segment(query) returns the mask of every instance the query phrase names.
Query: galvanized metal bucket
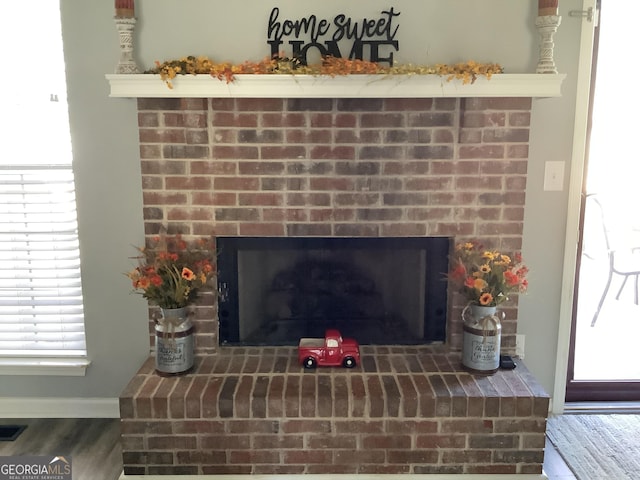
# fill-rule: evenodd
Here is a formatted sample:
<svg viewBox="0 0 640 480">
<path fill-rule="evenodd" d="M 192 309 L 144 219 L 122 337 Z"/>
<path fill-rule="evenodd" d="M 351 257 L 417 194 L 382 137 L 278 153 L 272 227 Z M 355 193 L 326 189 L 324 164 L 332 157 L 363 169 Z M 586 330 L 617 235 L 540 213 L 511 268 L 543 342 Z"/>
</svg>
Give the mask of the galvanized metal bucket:
<svg viewBox="0 0 640 480">
<path fill-rule="evenodd" d="M 496 312 L 496 307 L 489 307 L 470 304 L 466 306 L 462 313 L 463 323 L 463 336 L 462 363 L 465 369 L 473 373 L 484 374 L 492 374 L 497 372 L 500 363 L 501 319 L 505 314 Z"/>
<path fill-rule="evenodd" d="M 186 307 L 175 309 L 162 309 L 162 317 L 156 321 L 155 327 L 156 365 L 156 372 L 161 375 L 177 375 L 186 373 L 193 367 L 194 359 L 194 347 L 193 326 L 189 316 L 188 309 Z"/>
</svg>

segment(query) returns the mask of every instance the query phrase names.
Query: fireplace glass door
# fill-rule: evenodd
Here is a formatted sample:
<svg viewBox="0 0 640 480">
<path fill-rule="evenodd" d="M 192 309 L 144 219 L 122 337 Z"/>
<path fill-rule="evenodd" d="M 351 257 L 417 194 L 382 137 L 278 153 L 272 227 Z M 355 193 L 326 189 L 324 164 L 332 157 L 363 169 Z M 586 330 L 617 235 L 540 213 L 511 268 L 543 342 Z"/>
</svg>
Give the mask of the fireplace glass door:
<svg viewBox="0 0 640 480">
<path fill-rule="evenodd" d="M 217 239 L 220 337 L 221 344 L 252 345 L 296 345 L 301 337 L 322 337 L 327 328 L 337 328 L 343 335 L 357 339 L 361 344 L 384 345 L 394 344 L 407 345 L 445 341 L 447 294 L 445 276 L 450 239 L 441 237 L 419 238 L 325 238 L 222 237 Z"/>
</svg>

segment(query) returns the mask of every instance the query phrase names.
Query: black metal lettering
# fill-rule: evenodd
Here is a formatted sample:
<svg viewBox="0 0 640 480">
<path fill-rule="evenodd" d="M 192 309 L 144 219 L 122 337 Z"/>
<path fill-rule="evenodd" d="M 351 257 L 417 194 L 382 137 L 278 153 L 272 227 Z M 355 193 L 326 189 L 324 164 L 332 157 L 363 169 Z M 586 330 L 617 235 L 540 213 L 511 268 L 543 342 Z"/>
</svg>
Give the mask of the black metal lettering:
<svg viewBox="0 0 640 480">
<path fill-rule="evenodd" d="M 274 7 L 271 12 L 269 19 L 268 30 L 268 38 L 272 40 L 281 40 L 283 36 L 293 36 L 297 39 L 303 34 L 307 34 L 312 42 L 317 42 L 319 37 L 326 35 L 330 27 L 329 21 L 325 19 L 318 21 L 317 17 L 313 14 L 297 20 L 286 19 L 281 22 L 278 21 L 279 12 L 279 8 Z"/>
<path fill-rule="evenodd" d="M 277 20 L 279 13 L 279 8 L 274 7 L 270 14 L 267 32 L 267 38 L 272 39 L 278 41 L 282 38 L 282 34 L 280 28 L 280 24 Z"/>
<path fill-rule="evenodd" d="M 355 41 L 354 41 L 348 57 L 350 59 L 356 59 L 363 60 L 363 44 L 361 41 L 357 40 Z"/>
<path fill-rule="evenodd" d="M 369 61 L 377 63 L 387 63 L 391 66 L 393 66 L 393 51 L 389 53 L 388 57 L 381 57 L 379 47 L 386 45 L 393 47 L 397 52 L 399 49 L 399 42 L 395 40 L 389 41 L 380 41 L 368 40 L 360 42 L 362 45 L 366 45 L 370 47 L 369 52 Z"/>
<path fill-rule="evenodd" d="M 326 40 L 325 43 L 327 54 L 327 55 L 331 56 L 335 58 L 342 58 L 342 55 L 338 45 L 338 42 L 333 40 Z"/>
<path fill-rule="evenodd" d="M 326 48 L 322 44 L 315 42 L 304 44 L 304 47 L 302 41 L 289 41 L 293 48 L 293 58 L 298 59 L 301 65 L 308 65 L 307 55 L 310 48 L 317 48 L 320 53 L 321 57 L 327 56 L 328 52 Z"/>
<path fill-rule="evenodd" d="M 270 47 L 271 56 L 279 56 L 284 37 L 290 37 L 288 42 L 293 48 L 293 57 L 299 59 L 302 65 L 307 65 L 307 56 L 309 49 L 314 48 L 318 50 L 322 56 L 330 55 L 337 58 L 342 57 L 338 41 L 349 40 L 353 41 L 349 54 L 350 59 L 364 59 L 365 51 L 364 45 L 368 46 L 369 60 L 373 62 L 386 62 L 393 66 L 394 51 L 399 51 L 399 42 L 395 40 L 399 27 L 395 22 L 400 13 L 395 11 L 393 7 L 381 11 L 378 18 L 364 18 L 360 21 L 356 21 L 344 14 L 338 14 L 330 21 L 326 19 L 318 19 L 314 14 L 298 19 L 279 19 L 280 11 L 278 7 L 274 7 L 271 11 L 267 31 L 268 38 L 267 42 Z M 389 46 L 393 49 L 385 57 L 381 50 L 382 46 Z M 329 35 L 331 39 L 321 40 Z"/>
<path fill-rule="evenodd" d="M 388 17 L 387 21 L 386 21 L 384 30 L 380 32 L 380 36 L 385 32 L 387 40 L 394 40 L 398 30 L 399 24 L 394 27 L 392 32 L 392 25 L 394 18 L 399 16 L 401 12 L 395 12 L 393 6 L 387 11 L 380 12 L 384 15 L 386 14 Z"/>
<path fill-rule="evenodd" d="M 270 45 L 271 49 L 270 58 L 274 58 L 280 55 L 280 46 L 283 42 L 280 40 L 270 40 L 266 42 Z"/>
</svg>

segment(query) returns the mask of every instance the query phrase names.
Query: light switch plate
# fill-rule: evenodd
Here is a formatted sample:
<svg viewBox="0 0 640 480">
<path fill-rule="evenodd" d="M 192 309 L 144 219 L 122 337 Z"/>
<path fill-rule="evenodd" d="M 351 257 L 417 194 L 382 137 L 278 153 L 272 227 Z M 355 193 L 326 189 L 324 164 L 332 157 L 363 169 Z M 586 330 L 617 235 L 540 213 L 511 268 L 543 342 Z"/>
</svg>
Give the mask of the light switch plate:
<svg viewBox="0 0 640 480">
<path fill-rule="evenodd" d="M 525 353 L 525 335 L 523 334 L 516 334 L 516 354 L 520 359 L 524 359 Z"/>
<path fill-rule="evenodd" d="M 544 183 L 543 187 L 544 191 L 559 191 L 563 190 L 565 162 L 561 161 L 545 161 Z"/>
</svg>

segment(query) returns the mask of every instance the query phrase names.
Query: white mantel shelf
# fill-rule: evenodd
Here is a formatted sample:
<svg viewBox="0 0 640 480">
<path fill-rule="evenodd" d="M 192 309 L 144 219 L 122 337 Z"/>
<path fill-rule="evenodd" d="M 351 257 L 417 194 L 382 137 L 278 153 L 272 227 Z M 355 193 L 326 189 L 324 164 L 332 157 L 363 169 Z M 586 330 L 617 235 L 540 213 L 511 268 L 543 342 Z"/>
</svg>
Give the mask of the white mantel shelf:
<svg viewBox="0 0 640 480">
<path fill-rule="evenodd" d="M 454 79 L 450 81 L 437 75 L 368 75 L 326 76 L 270 74 L 264 75 L 238 74 L 233 82 L 227 83 L 206 75 L 188 75 L 175 77 L 172 90 L 156 74 L 107 74 L 106 77 L 110 84 L 110 96 L 129 98 L 334 98 L 421 98 L 444 97 L 555 97 L 561 96 L 561 86 L 566 74 L 498 74 L 489 79 L 480 76 L 473 84 L 463 84 L 461 80 Z"/>
</svg>

